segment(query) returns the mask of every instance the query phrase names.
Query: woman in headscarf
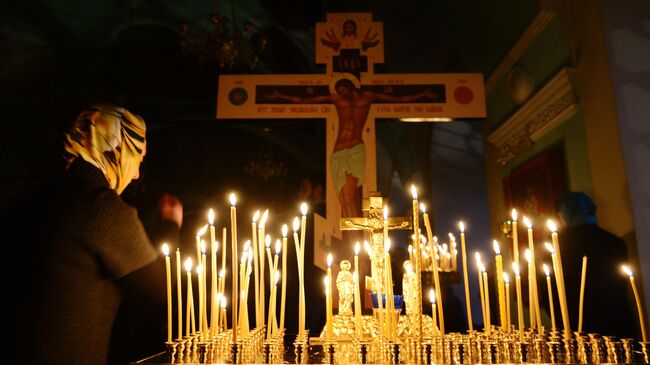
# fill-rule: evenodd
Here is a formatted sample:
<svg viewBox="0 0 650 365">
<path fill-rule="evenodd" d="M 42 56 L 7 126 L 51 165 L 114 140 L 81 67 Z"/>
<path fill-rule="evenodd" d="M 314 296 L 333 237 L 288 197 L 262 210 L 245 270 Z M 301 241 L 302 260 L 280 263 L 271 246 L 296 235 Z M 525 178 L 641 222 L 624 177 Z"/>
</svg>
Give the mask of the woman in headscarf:
<svg viewBox="0 0 650 365">
<path fill-rule="evenodd" d="M 158 254 L 150 242 L 134 208 L 122 201 L 120 195 L 133 179 L 138 179 L 140 164 L 146 153 L 145 124 L 142 118 L 121 107 L 100 103 L 81 112 L 64 134 L 64 146 L 65 172 L 22 202 L 13 219 L 17 224 L 10 228 L 9 238 L 22 243 L 17 259 L 24 262 L 31 278 L 15 289 L 25 300 L 18 310 L 19 340 L 28 347 L 20 356 L 25 363 L 54 364 L 106 364 L 115 315 L 127 289 L 135 287 L 142 295 L 160 296 L 160 308 L 164 308 L 164 274 L 161 263 L 156 261 Z"/>
</svg>

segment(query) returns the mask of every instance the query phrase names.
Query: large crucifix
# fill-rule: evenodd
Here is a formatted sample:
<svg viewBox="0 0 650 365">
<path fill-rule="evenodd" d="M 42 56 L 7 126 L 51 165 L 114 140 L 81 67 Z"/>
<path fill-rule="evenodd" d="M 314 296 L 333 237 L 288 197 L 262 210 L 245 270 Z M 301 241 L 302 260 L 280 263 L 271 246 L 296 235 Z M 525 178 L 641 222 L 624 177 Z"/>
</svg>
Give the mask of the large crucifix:
<svg viewBox="0 0 650 365">
<path fill-rule="evenodd" d="M 339 223 L 340 217 L 361 217 L 361 198 L 376 190 L 375 118 L 424 118 L 430 121 L 447 121 L 456 118 L 485 118 L 483 78 L 481 74 L 374 74 L 374 63 L 383 63 L 383 24 L 372 20 L 371 13 L 328 13 L 326 21 L 316 24 L 316 62 L 326 65 L 326 74 L 280 75 L 220 75 L 216 118 L 265 118 L 290 119 L 325 118 L 327 134 L 326 145 L 326 218 L 315 215 L 315 242 L 314 251 L 315 265 L 325 265 L 325 251 L 338 251 L 337 257 L 349 256 L 352 242 L 345 242 Z"/>
</svg>

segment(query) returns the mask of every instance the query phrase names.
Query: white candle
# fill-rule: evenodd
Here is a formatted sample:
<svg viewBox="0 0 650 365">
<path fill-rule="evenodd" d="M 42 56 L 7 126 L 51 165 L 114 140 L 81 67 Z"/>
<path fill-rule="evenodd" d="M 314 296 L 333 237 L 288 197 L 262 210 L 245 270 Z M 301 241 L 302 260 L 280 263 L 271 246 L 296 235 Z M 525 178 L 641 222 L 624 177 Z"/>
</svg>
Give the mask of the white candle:
<svg viewBox="0 0 650 365">
<path fill-rule="evenodd" d="M 429 294 L 429 298 L 432 308 L 432 318 L 434 335 L 438 334 L 437 322 L 436 307 L 436 300 L 435 293 L 433 289 L 430 289 Z"/>
<path fill-rule="evenodd" d="M 162 246 L 162 251 L 165 257 L 166 271 L 167 298 L 167 323 L 168 327 L 167 338 L 167 342 L 171 343 L 172 339 L 172 318 L 171 281 L 170 256 L 169 258 L 169 246 L 165 242 Z"/>
<path fill-rule="evenodd" d="M 519 266 L 516 262 L 513 262 L 513 270 L 515 274 L 516 284 L 517 308 L 518 316 L 518 320 L 519 334 L 520 342 L 524 342 L 524 331 L 523 308 L 521 287 L 521 279 L 520 275 Z"/>
<path fill-rule="evenodd" d="M 463 268 L 463 280 L 465 293 L 466 305 L 466 309 L 469 328 L 469 332 L 473 331 L 473 323 L 471 309 L 470 297 L 469 288 L 468 273 L 467 262 L 466 249 L 465 232 L 464 234 L 465 226 L 462 220 L 459 224 L 461 243 L 461 252 Z M 433 247 L 433 242 L 431 242 L 431 248 L 432 260 L 436 261 L 435 260 L 435 253 Z"/>
<path fill-rule="evenodd" d="M 239 293 L 237 269 L 238 258 L 237 237 L 236 210 L 236 195 L 232 192 L 229 197 L 231 208 L 231 234 L 232 256 L 232 268 L 233 268 L 231 297 L 232 297 L 232 324 L 233 328 L 232 335 L 232 343 L 237 344 L 238 328 L 238 320 L 237 316 L 238 310 L 238 303 Z"/>
<path fill-rule="evenodd" d="M 552 331 L 556 331 L 556 324 L 554 310 L 554 304 L 552 290 L 552 285 L 550 277 L 550 271 L 547 265 L 543 263 L 543 269 L 545 273 L 548 293 L 548 298 L 549 302 L 551 319 Z"/>
<path fill-rule="evenodd" d="M 437 300 L 439 303 L 437 306 L 439 322 L 440 322 L 440 328 L 439 335 L 444 337 L 445 329 L 444 320 L 443 299 L 441 293 L 441 288 L 438 270 L 438 264 L 436 260 L 436 249 L 437 237 L 433 236 L 430 222 L 428 214 L 426 212 L 426 208 L 424 204 L 420 204 L 420 208 L 423 214 L 423 219 L 428 238 L 428 240 L 430 243 L 432 251 L 432 258 L 433 268 L 432 274 L 433 276 Z M 442 258 L 440 261 L 442 262 Z M 422 306 L 418 305 L 420 307 Z"/>
<path fill-rule="evenodd" d="M 564 291 L 562 290 L 563 286 L 563 281 L 561 268 L 561 264 L 558 259 L 557 253 L 552 245 L 547 242 L 546 241 L 545 245 L 547 249 L 551 254 L 552 261 L 556 279 L 556 285 L 558 289 L 558 297 L 560 302 L 560 306 L 562 317 L 564 330 L 564 334 L 565 338 L 569 339 L 571 335 L 570 324 L 568 314 L 568 307 L 566 301 L 566 296 Z"/>
<path fill-rule="evenodd" d="M 580 287 L 579 308 L 579 316 L 578 333 L 582 333 L 583 315 L 584 299 L 584 295 L 586 280 L 587 260 L 587 256 L 583 256 L 582 267 L 581 283 Z"/>
<path fill-rule="evenodd" d="M 483 284 L 483 279 L 481 269 L 482 264 L 480 254 L 479 252 L 475 252 L 475 259 L 477 267 L 478 279 L 479 287 L 479 291 L 481 303 L 481 311 L 484 324 L 484 328 L 486 328 L 487 320 L 486 315 L 485 298 Z"/>
<path fill-rule="evenodd" d="M 280 330 L 284 329 L 286 297 L 286 289 L 287 285 L 286 283 L 287 261 L 287 241 L 288 227 L 285 223 L 282 227 L 282 282 L 281 300 L 280 313 Z"/>
<path fill-rule="evenodd" d="M 505 290 L 505 283 L 503 277 L 503 261 L 502 256 L 500 252 L 500 248 L 499 243 L 495 240 L 493 240 L 493 248 L 496 254 L 495 259 L 495 263 L 497 282 L 497 289 L 499 310 L 499 314 L 500 324 L 503 329 L 507 329 L 506 309 Z"/>
<path fill-rule="evenodd" d="M 513 256 L 514 262 L 518 264 L 519 266 L 519 259 L 518 240 L 517 219 L 518 218 L 516 209 L 512 209 L 511 215 L 512 217 L 512 225 L 513 247 Z"/>
<path fill-rule="evenodd" d="M 333 313 L 332 292 L 332 277 L 331 266 L 333 261 L 333 257 L 331 253 L 328 253 L 327 260 L 327 288 L 326 286 L 327 292 L 327 298 L 329 306 L 327 317 L 327 336 L 328 340 L 332 340 L 333 331 L 332 330 Z"/>
<path fill-rule="evenodd" d="M 511 325 L 511 319 L 510 302 L 509 281 L 509 277 L 507 273 L 508 272 L 503 272 L 502 275 L 505 286 L 506 306 L 506 331 L 510 333 Z"/>
<path fill-rule="evenodd" d="M 535 318 L 538 329 L 541 333 L 542 329 L 541 316 L 538 296 L 537 282 L 535 254 L 535 250 L 533 236 L 532 223 L 524 216 L 524 221 L 528 229 L 528 238 L 530 254 L 531 270 L 529 273 L 533 297 L 532 295 L 533 300 L 531 306 L 534 310 Z M 532 321 L 531 326 L 532 328 Z"/>
<path fill-rule="evenodd" d="M 197 280 L 197 284 L 199 292 L 199 311 L 198 316 L 199 330 L 199 334 L 200 332 L 202 337 L 203 333 L 203 320 L 202 322 L 203 314 L 203 292 L 202 279 L 203 269 L 202 265 L 199 264 L 196 268 Z"/>
<path fill-rule="evenodd" d="M 186 301 L 187 305 L 186 316 L 186 336 L 190 336 L 194 330 L 190 331 L 190 325 L 194 326 L 194 321 L 192 317 L 194 309 L 191 275 L 192 267 L 192 260 L 188 257 L 185 261 L 185 268 L 187 276 L 187 294 Z"/>
<path fill-rule="evenodd" d="M 491 320 L 490 307 L 489 290 L 488 279 L 487 275 L 486 268 L 482 263 L 481 265 L 481 269 L 483 277 L 483 283 L 485 294 L 486 317 L 486 327 L 488 334 L 491 330 Z"/>
<path fill-rule="evenodd" d="M 256 326 L 259 327 L 261 326 L 263 321 L 261 316 L 260 305 L 260 292 L 259 279 L 260 279 L 259 272 L 259 252 L 260 252 L 258 244 L 257 220 L 258 220 L 260 215 L 260 211 L 258 209 L 254 214 L 252 218 L 251 229 L 253 254 L 254 274 L 254 292 L 255 312 Z"/>
<path fill-rule="evenodd" d="M 298 230 L 300 229 L 300 220 L 298 217 L 294 217 L 293 224 L 293 236 L 296 253 L 298 271 L 299 287 L 298 297 L 299 301 L 298 323 L 298 332 L 300 336 L 304 331 L 304 322 L 302 314 L 304 310 L 304 292 L 303 271 L 302 260 L 301 258 L 303 254 L 300 241 L 298 234 Z"/>
<path fill-rule="evenodd" d="M 177 325 L 178 339 L 182 339 L 182 327 L 183 329 L 182 320 L 182 288 L 181 265 L 181 260 L 180 251 L 178 248 L 176 251 L 176 255 L 175 260 L 176 258 L 177 284 L 177 304 L 178 308 L 177 313 Z"/>
<path fill-rule="evenodd" d="M 259 248 L 260 282 L 260 307 L 262 323 L 264 323 L 265 316 L 266 310 L 266 299 L 265 276 L 265 261 L 263 257 L 264 255 L 266 238 L 265 233 L 265 229 L 266 221 L 268 218 L 269 212 L 267 208 L 262 215 L 258 225 L 258 244 Z M 269 276 L 269 280 L 273 279 Z M 269 239 L 269 246 L 270 244 L 270 237 Z"/>
<path fill-rule="evenodd" d="M 203 331 L 202 330 L 202 335 L 204 339 L 207 334 L 208 330 L 207 317 L 207 300 L 208 296 L 206 280 L 208 273 L 208 267 L 206 263 L 206 246 L 205 241 L 201 240 L 201 251 L 202 253 L 201 260 L 203 271 L 201 277 L 200 285 L 202 286 L 203 298 L 203 310 L 201 318 Z"/>
<path fill-rule="evenodd" d="M 225 296 L 222 296 L 221 299 L 221 309 L 222 313 L 221 314 L 222 322 L 222 326 L 225 332 L 226 329 L 227 330 L 228 325 L 227 322 L 227 311 L 226 313 L 227 300 Z"/>
<path fill-rule="evenodd" d="M 642 334 L 642 340 L 644 343 L 648 342 L 646 333 L 645 322 L 643 314 L 641 300 L 638 292 L 633 273 L 630 268 L 626 265 L 622 265 L 622 270 L 629 278 L 634 294 L 637 307 L 640 325 L 641 330 Z"/>
<path fill-rule="evenodd" d="M 355 272 L 354 277 L 354 285 L 355 295 L 354 299 L 355 303 L 355 322 L 356 334 L 357 338 L 361 338 L 363 334 L 362 328 L 361 315 L 360 293 L 359 272 L 359 265 L 358 256 L 360 252 L 360 243 L 356 242 L 354 246 L 354 254 L 355 252 L 354 260 L 354 268 Z"/>
<path fill-rule="evenodd" d="M 208 213 L 209 228 L 210 236 L 211 258 L 211 290 L 210 301 L 211 305 L 210 310 L 210 329 L 212 330 L 216 325 L 216 315 L 218 306 L 214 299 L 215 299 L 217 291 L 217 256 L 218 244 L 216 240 L 215 228 L 214 224 L 215 214 L 213 209 L 210 209 Z"/>
</svg>

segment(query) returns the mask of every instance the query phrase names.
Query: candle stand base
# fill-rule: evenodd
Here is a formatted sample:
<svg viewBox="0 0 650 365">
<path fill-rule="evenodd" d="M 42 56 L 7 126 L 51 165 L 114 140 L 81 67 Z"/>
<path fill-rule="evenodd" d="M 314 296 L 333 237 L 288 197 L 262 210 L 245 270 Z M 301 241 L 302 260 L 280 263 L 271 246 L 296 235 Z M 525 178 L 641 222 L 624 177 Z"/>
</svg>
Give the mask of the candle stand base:
<svg viewBox="0 0 650 365">
<path fill-rule="evenodd" d="M 309 357 L 309 330 L 305 330 L 297 335 L 296 339 L 293 344 L 294 345 L 295 363 L 300 364 L 305 363 Z"/>
<path fill-rule="evenodd" d="M 633 363 L 633 352 L 632 348 L 633 346 L 634 340 L 630 338 L 626 338 L 621 340 L 623 349 L 623 353 L 624 361 L 625 364 L 629 364 Z"/>
<path fill-rule="evenodd" d="M 178 344 L 178 343 L 173 341 L 171 342 L 166 342 L 165 345 L 166 347 L 169 360 L 172 363 L 174 363 L 176 359 Z"/>
<path fill-rule="evenodd" d="M 368 364 L 369 354 L 371 342 L 367 340 L 364 339 L 354 338 L 353 343 L 357 351 L 357 361 L 361 364 Z"/>
<path fill-rule="evenodd" d="M 204 364 L 209 362 L 208 356 L 209 344 L 205 342 L 200 342 L 198 345 L 199 350 L 198 357 L 198 361 L 200 364 Z"/>
<path fill-rule="evenodd" d="M 575 353 L 576 351 L 576 347 L 575 342 L 576 341 L 571 338 L 566 338 L 563 340 L 564 344 L 564 363 L 568 364 L 572 364 L 575 363 L 576 359 Z"/>
<path fill-rule="evenodd" d="M 516 345 L 516 363 L 525 363 L 529 362 L 529 343 L 525 342 L 517 342 Z"/>
<path fill-rule="evenodd" d="M 648 347 L 650 346 L 650 342 L 639 342 L 641 355 L 641 359 L 640 359 L 642 363 L 647 364 L 649 363 L 649 358 Z"/>
<path fill-rule="evenodd" d="M 333 343 L 329 342 L 323 342 L 322 346 L 324 353 L 324 361 L 329 364 L 334 364 L 335 354 L 335 347 Z"/>
<path fill-rule="evenodd" d="M 230 355 L 232 363 L 235 364 L 240 363 L 240 348 L 239 343 L 231 343 L 230 346 Z"/>
</svg>

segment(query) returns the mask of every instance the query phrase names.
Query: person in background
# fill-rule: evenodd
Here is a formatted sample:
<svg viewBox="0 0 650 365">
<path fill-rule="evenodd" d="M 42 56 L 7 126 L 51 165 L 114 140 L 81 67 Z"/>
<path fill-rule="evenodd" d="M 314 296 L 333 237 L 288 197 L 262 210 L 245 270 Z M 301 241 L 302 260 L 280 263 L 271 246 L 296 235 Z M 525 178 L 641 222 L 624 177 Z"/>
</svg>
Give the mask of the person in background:
<svg viewBox="0 0 650 365">
<path fill-rule="evenodd" d="M 160 311 L 158 327 L 164 326 L 165 296 L 165 274 L 159 248 L 152 246 L 135 209 L 124 202 L 119 196 L 131 182 L 139 177 L 139 167 L 146 154 L 146 127 L 143 119 L 123 108 L 108 104 L 98 104 L 83 110 L 64 133 L 64 169 L 57 175 L 18 197 L 3 216 L 7 241 L 12 243 L 8 251 L 22 274 L 20 282 L 7 285 L 15 300 L 10 302 L 12 335 L 19 346 L 11 352 L 25 363 L 52 364 L 108 364 L 109 346 L 116 313 L 126 293 L 134 293 L 156 305 L 149 308 L 151 312 Z M 159 334 L 162 349 L 164 329 Z"/>
<path fill-rule="evenodd" d="M 596 205 L 589 196 L 582 192 L 571 192 L 558 199 L 557 208 L 562 224 L 558 232 L 564 275 L 568 307 L 572 330 L 577 330 L 582 262 L 583 255 L 588 257 L 584 302 L 583 333 L 596 333 L 624 338 L 638 337 L 632 324 L 637 322 L 631 294 L 626 276 L 621 273 L 620 266 L 628 261 L 626 243 L 620 238 L 598 226 L 596 216 Z M 555 303 L 556 317 L 561 325 L 561 319 L 559 303 Z"/>
</svg>

